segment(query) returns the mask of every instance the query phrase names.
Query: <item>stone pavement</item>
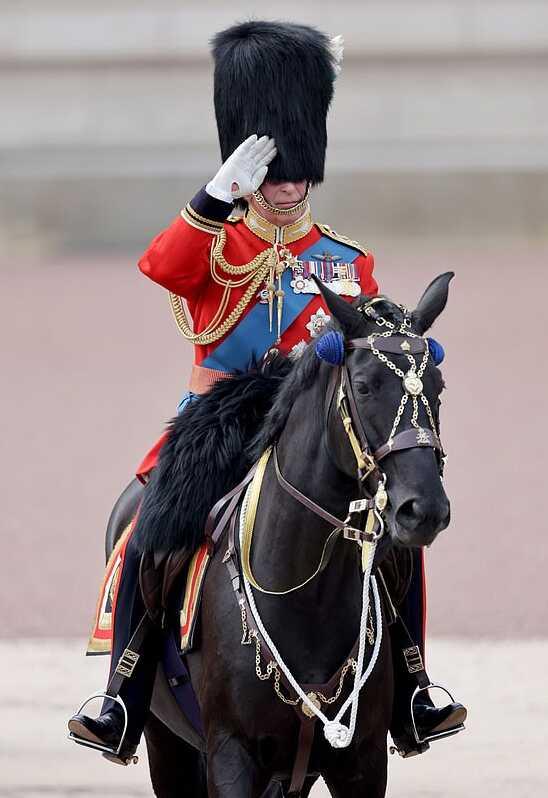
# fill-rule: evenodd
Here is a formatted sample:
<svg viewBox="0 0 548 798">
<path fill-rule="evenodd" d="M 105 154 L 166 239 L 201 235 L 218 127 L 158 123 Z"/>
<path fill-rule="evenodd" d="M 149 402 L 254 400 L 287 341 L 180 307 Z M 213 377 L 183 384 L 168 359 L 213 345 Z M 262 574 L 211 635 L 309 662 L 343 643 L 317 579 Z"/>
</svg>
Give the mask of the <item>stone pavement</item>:
<svg viewBox="0 0 548 798">
<path fill-rule="evenodd" d="M 548 760 L 543 752 L 548 736 L 548 701 L 546 695 L 546 675 L 548 671 L 548 641 L 473 641 L 436 639 L 431 642 L 429 658 L 430 674 L 445 681 L 470 708 L 468 730 L 455 739 L 436 743 L 427 755 L 407 761 L 389 758 L 389 798 L 539 798 L 548 794 Z M 97 754 L 69 743 L 65 738 L 65 722 L 82 698 L 103 685 L 107 661 L 102 657 L 83 659 L 83 641 L 38 640 L 0 641 L 0 797 L 5 798 L 95 798 L 134 798 L 151 795 L 144 751 L 139 765 L 127 769 L 110 765 Z M 317 785 L 313 798 L 328 798 L 323 785 Z"/>
</svg>

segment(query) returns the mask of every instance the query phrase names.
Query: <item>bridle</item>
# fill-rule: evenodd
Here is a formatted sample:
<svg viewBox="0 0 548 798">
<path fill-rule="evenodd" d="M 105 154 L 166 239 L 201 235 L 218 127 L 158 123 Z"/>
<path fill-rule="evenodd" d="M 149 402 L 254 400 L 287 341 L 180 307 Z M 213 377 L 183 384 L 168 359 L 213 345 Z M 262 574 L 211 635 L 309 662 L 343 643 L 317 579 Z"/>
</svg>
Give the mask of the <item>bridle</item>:
<svg viewBox="0 0 548 798">
<path fill-rule="evenodd" d="M 380 329 L 363 338 L 354 338 L 343 342 L 344 352 L 340 362 L 331 366 L 333 370 L 329 381 L 325 406 L 325 423 L 328 430 L 334 403 L 352 449 L 356 462 L 358 483 L 363 497 L 350 502 L 347 518 L 341 526 L 346 539 L 369 542 L 380 539 L 384 531 L 383 513 L 388 503 L 385 475 L 381 466 L 382 461 L 394 452 L 417 448 L 432 448 L 437 456 L 439 472 L 442 477 L 445 456 L 440 439 L 438 425 L 427 398 L 424 394 L 422 378 L 431 357 L 428 341 L 411 330 L 408 310 L 399 306 L 403 311 L 402 321 L 396 324 L 380 315 L 374 307 L 376 303 L 384 301 L 384 297 L 376 297 L 360 308 L 360 312 L 377 323 Z M 385 443 L 375 449 L 370 446 L 358 408 L 346 356 L 348 351 L 367 349 L 402 381 L 403 392 L 389 436 Z M 303 494 L 286 481 L 277 465 L 276 474 L 281 487 L 310 509 L 325 519 L 327 513 L 311 500 L 303 501 Z M 410 400 L 412 405 L 411 426 L 401 431 L 400 427 L 405 409 Z M 406 373 L 392 361 L 388 355 L 405 355 L 410 364 Z M 426 413 L 430 428 L 419 425 L 419 400 Z M 370 489 L 371 477 L 376 481 L 374 490 Z M 340 332 L 329 332 L 325 335 L 341 336 Z M 362 515 L 365 511 L 367 515 L 364 529 Z M 420 356 L 420 362 L 416 363 L 415 356 Z"/>
</svg>

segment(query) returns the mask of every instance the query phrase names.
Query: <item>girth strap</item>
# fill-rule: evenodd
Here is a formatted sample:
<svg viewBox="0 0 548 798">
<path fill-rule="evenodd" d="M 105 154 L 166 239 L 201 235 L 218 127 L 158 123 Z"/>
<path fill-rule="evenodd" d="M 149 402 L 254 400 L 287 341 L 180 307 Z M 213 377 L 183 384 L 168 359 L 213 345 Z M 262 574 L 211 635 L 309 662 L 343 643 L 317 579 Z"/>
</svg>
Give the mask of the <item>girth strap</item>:
<svg viewBox="0 0 548 798">
<path fill-rule="evenodd" d="M 297 753 L 294 762 L 289 790 L 289 796 L 299 796 L 302 790 L 307 774 L 313 742 L 316 723 L 316 717 L 308 718 L 303 715 L 300 719 L 300 724 L 297 749 Z"/>
</svg>

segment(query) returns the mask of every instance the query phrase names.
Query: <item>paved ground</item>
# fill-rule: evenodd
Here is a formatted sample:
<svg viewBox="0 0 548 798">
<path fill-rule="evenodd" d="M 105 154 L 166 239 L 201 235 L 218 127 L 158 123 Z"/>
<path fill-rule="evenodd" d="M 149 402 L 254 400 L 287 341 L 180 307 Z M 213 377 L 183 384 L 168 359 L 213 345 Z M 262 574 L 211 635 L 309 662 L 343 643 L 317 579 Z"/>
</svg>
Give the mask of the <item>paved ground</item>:
<svg viewBox="0 0 548 798">
<path fill-rule="evenodd" d="M 390 758 L 390 798 L 539 798 L 548 794 L 548 760 L 543 749 L 548 738 L 548 702 L 546 696 L 546 674 L 548 670 L 548 641 L 475 642 L 452 640 L 433 640 L 430 652 L 430 672 L 445 679 L 470 708 L 469 729 L 458 738 L 438 743 L 427 755 L 408 761 Z M 45 640 L 0 642 L 0 794 L 3 798 L 95 798 L 126 798 L 151 795 L 144 754 L 139 766 L 126 769 L 107 764 L 98 754 L 73 745 L 65 739 L 65 720 L 83 696 L 102 685 L 106 661 L 102 658 L 83 659 L 83 641 L 55 641 Z M 313 798 L 326 798 L 327 792 L 319 784 Z"/>
</svg>

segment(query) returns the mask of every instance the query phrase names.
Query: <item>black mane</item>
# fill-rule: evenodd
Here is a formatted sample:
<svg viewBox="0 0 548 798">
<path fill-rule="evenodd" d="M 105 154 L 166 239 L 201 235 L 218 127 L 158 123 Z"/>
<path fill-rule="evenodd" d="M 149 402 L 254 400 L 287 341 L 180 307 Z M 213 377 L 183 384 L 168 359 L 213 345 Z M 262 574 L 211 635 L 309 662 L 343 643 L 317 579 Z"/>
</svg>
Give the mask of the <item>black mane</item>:
<svg viewBox="0 0 548 798">
<path fill-rule="evenodd" d="M 202 543 L 206 518 L 213 505 L 243 478 L 249 469 L 266 448 L 279 439 L 291 410 L 300 394 L 311 386 L 317 377 L 321 363 L 315 352 L 314 340 L 296 362 L 278 355 L 267 365 L 219 382 L 210 392 L 186 407 L 183 413 L 169 423 L 167 440 L 161 450 L 158 465 L 154 470 L 146 487 L 133 538 L 138 549 L 143 552 L 186 548 L 193 551 Z M 374 305 L 379 314 L 397 325 L 404 319 L 399 306 L 387 299 Z M 367 335 L 374 329 L 379 330 L 375 322 L 364 318 L 361 326 L 358 319 L 359 335 Z M 358 307 L 368 298 L 360 296 L 354 306 Z M 327 329 L 338 329 L 335 323 Z"/>
<path fill-rule="evenodd" d="M 161 450 L 158 465 L 154 470 L 146 487 L 133 538 L 140 551 L 167 551 L 183 547 L 193 552 L 202 543 L 206 518 L 213 505 L 243 478 L 254 462 L 249 446 L 262 424 L 284 379 L 291 372 L 292 362 L 278 355 L 268 366 L 218 382 L 211 391 L 194 403 L 188 404 L 183 413 L 169 422 L 167 439 Z"/>
<path fill-rule="evenodd" d="M 318 374 L 321 362 L 315 353 L 314 341 L 306 347 L 306 348 L 284 380 L 264 421 L 250 447 L 250 454 L 254 462 L 268 447 L 278 440 L 284 428 L 293 405 L 301 393 L 312 385 Z"/>
</svg>

